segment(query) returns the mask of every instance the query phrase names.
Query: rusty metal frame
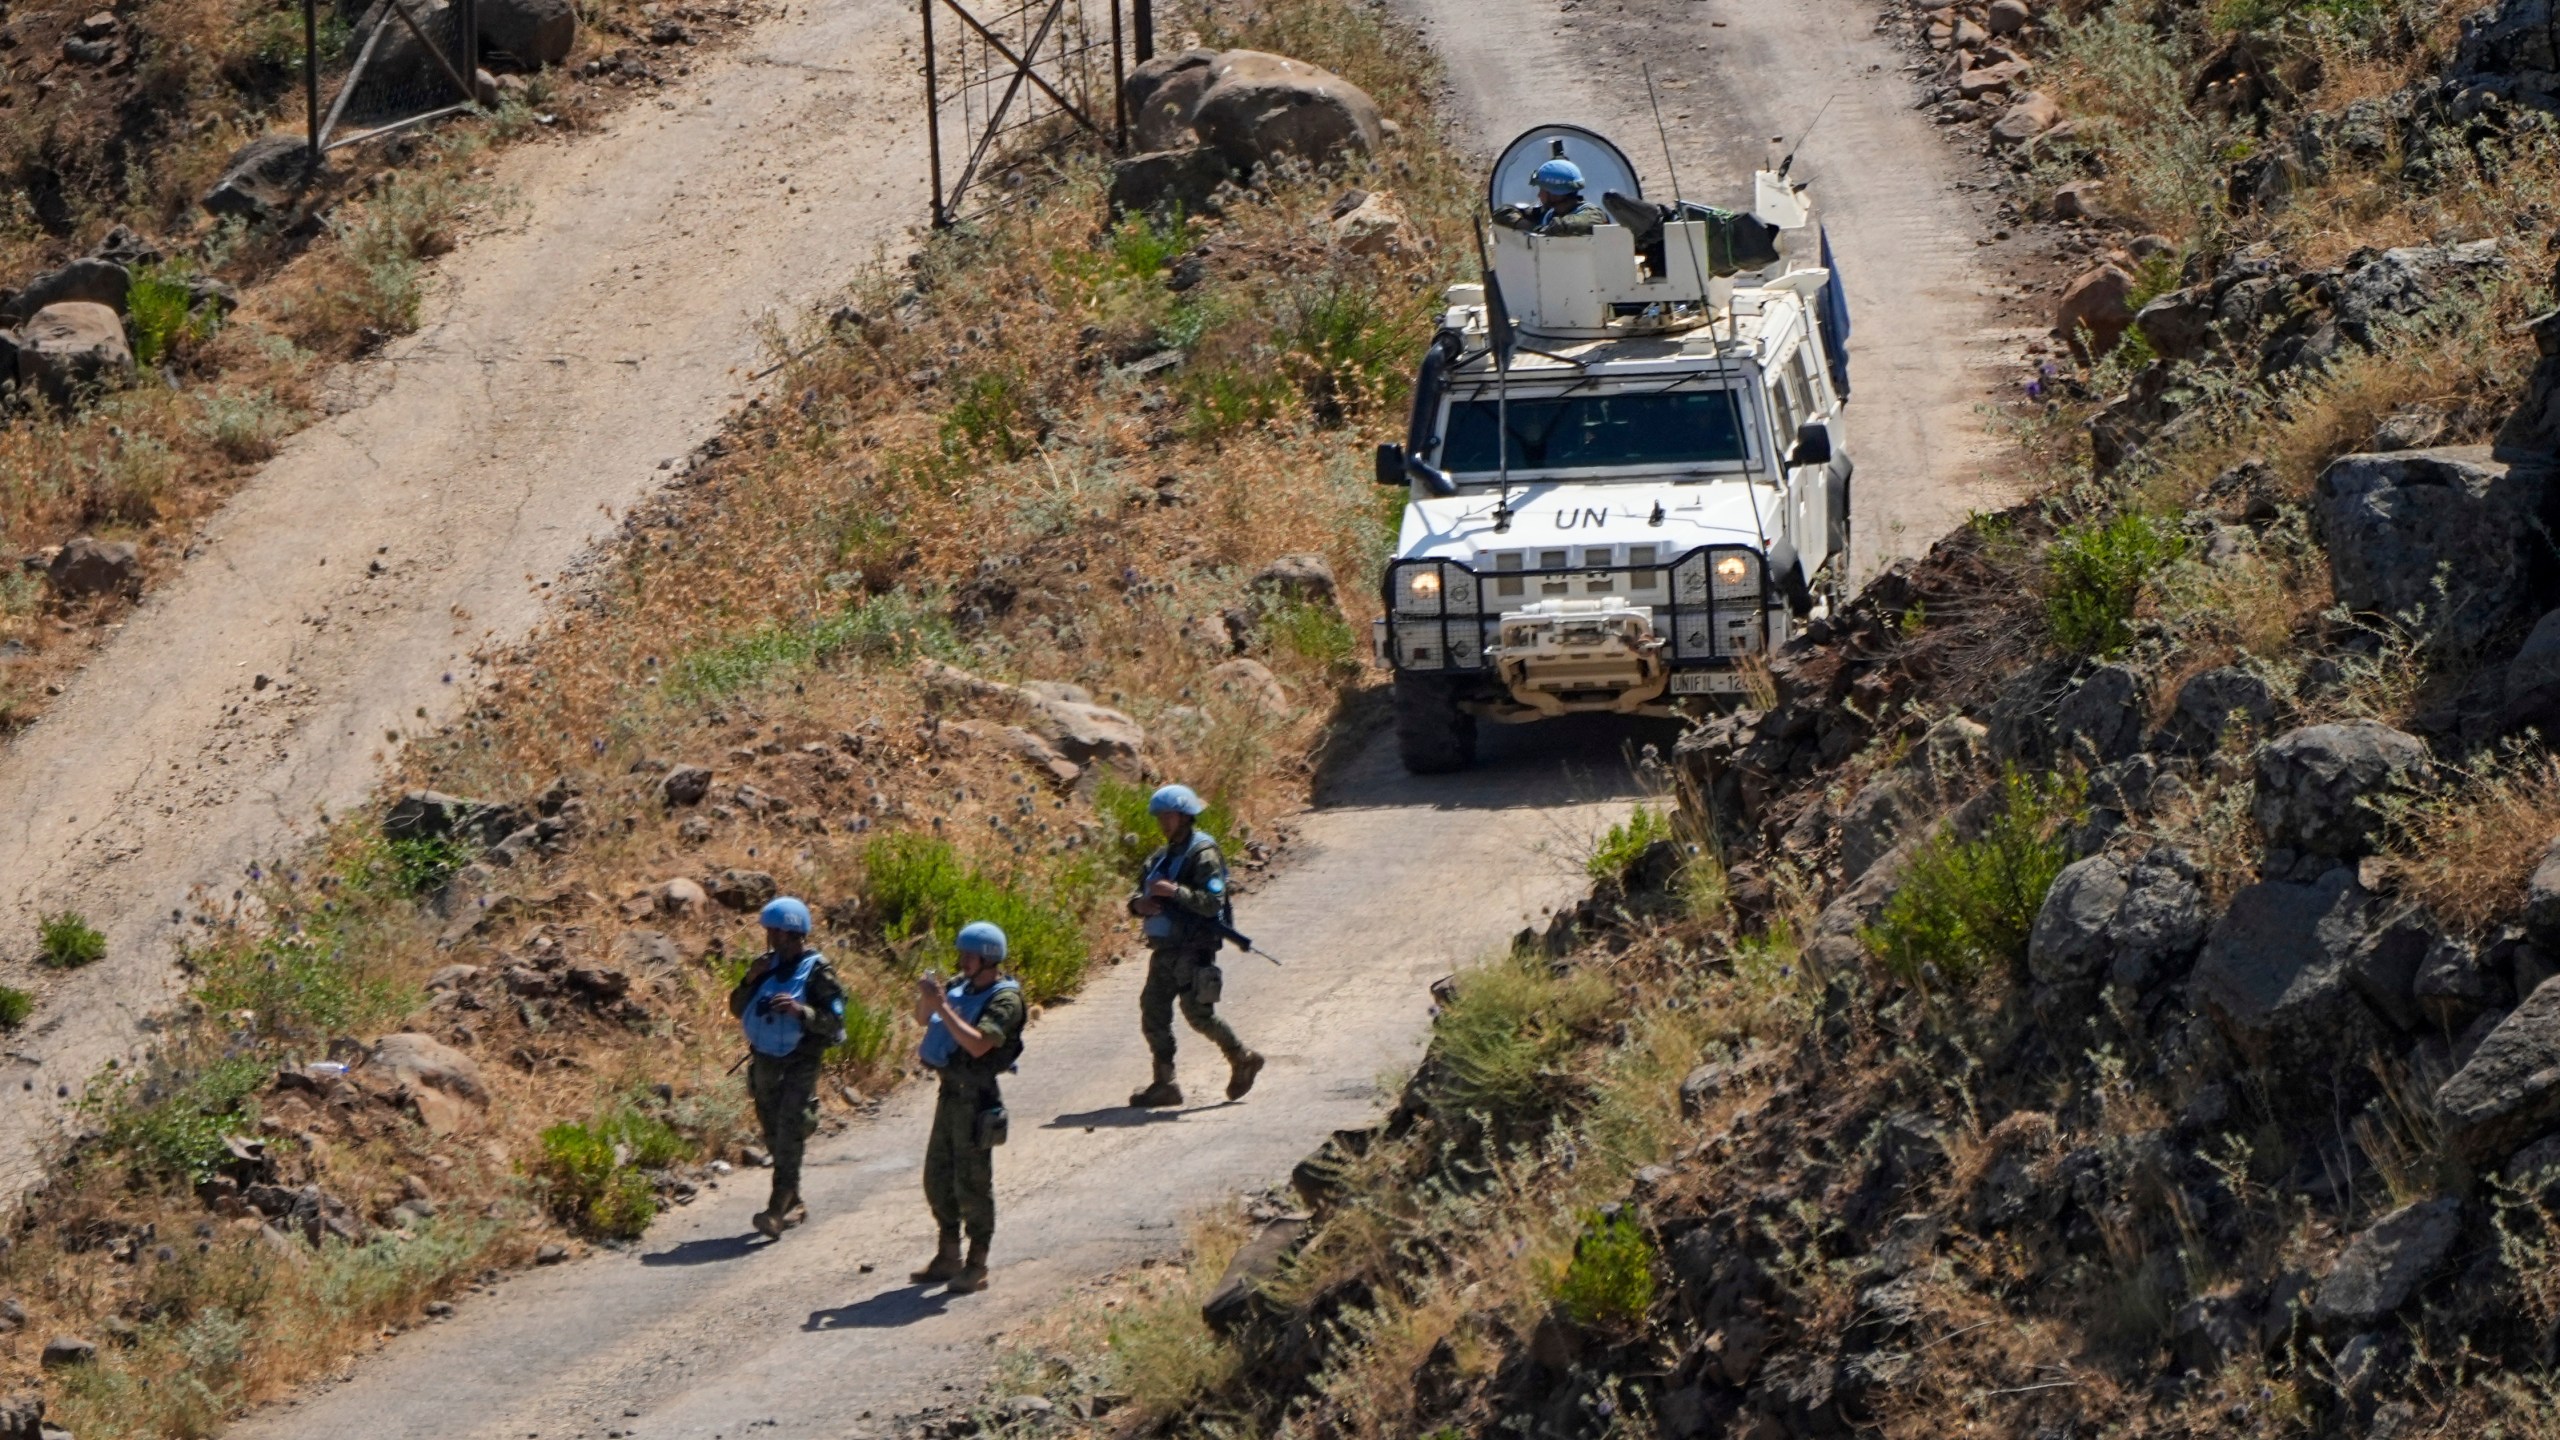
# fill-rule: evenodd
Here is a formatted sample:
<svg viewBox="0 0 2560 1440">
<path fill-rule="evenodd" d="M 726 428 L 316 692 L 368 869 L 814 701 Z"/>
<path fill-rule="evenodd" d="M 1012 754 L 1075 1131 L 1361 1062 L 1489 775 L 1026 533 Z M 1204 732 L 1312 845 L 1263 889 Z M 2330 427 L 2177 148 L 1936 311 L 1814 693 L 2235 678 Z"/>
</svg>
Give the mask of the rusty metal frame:
<svg viewBox="0 0 2560 1440">
<path fill-rule="evenodd" d="M 1128 68 L 1121 5 L 1130 5 L 1140 64 L 1152 57 L 1152 0 L 1109 0 L 1109 61 L 1112 107 L 1108 129 L 1039 71 L 1039 55 L 1066 11 L 1069 0 L 1030 0 L 1017 13 L 1027 16 L 1039 7 L 1040 23 L 1019 52 L 959 0 L 917 0 L 923 43 L 923 70 L 933 225 L 943 229 L 959 223 L 961 202 L 977 179 L 1027 83 L 1083 130 L 1124 151 L 1128 142 L 1128 118 L 1123 91 Z M 956 180 L 946 187 L 941 82 L 935 21 L 937 3 L 959 19 L 973 38 L 1011 69 L 1002 94 L 972 140 L 968 157 Z M 962 81 L 964 92 L 973 84 L 992 84 L 992 69 L 988 81 Z M 1096 48 L 1088 41 L 1079 56 Z"/>
<path fill-rule="evenodd" d="M 467 66 L 476 74 L 478 63 L 477 0 L 450 0 L 459 16 L 457 56 L 448 55 L 427 33 L 405 0 L 373 0 L 358 25 L 366 31 L 365 42 L 343 78 L 325 115 L 321 112 L 318 52 L 318 0 L 303 0 L 305 51 L 304 78 L 308 164 L 316 168 L 325 153 L 419 126 L 450 115 L 480 109 L 476 86 L 462 71 Z M 429 110 L 349 135 L 335 133 L 358 85 L 390 28 L 385 18 L 395 18 L 416 39 L 460 98 Z"/>
</svg>

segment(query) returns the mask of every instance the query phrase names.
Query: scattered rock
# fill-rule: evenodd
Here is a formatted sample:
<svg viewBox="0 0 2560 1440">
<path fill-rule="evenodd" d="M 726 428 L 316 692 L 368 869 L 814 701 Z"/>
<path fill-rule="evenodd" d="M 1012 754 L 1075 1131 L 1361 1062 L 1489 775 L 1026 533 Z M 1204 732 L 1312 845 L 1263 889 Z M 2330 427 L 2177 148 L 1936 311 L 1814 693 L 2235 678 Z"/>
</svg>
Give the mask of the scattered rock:
<svg viewBox="0 0 2560 1440">
<path fill-rule="evenodd" d="M 1035 699 L 1031 700 L 1031 728 L 1069 760 L 1081 766 L 1135 759 L 1145 745 L 1145 731 L 1129 716 L 1104 706 Z"/>
<path fill-rule="evenodd" d="M 675 877 L 662 882 L 652 890 L 655 906 L 660 913 L 679 917 L 697 915 L 703 912 L 710 902 L 710 896 L 703 886 L 689 878 Z"/>
<path fill-rule="evenodd" d="M 2266 678 L 2243 666 L 2226 666 L 2192 675 L 2179 689 L 2171 718 L 2164 726 L 2158 744 L 2174 752 L 2199 755 L 2214 752 L 2236 723 L 2252 738 L 2264 735 L 2277 713 L 2277 696 Z"/>
<path fill-rule="evenodd" d="M 55 596 L 69 601 L 117 594 L 128 600 L 138 600 L 143 586 L 138 548 L 129 541 L 100 541 L 89 536 L 78 536 L 64 545 L 46 566 L 47 582 Z"/>
<path fill-rule="evenodd" d="M 670 807 L 692 806 L 703 800 L 712 784 L 713 772 L 705 767 L 693 765 L 679 765 L 668 771 L 661 781 L 660 788 L 663 802 Z"/>
<path fill-rule="evenodd" d="M 2539 619 L 2503 673 L 2500 690 L 2502 703 L 2497 726 L 2503 733 L 2534 728 L 2547 738 L 2560 739 L 2560 610 L 2554 610 Z"/>
<path fill-rule="evenodd" d="M 47 1340 L 39 1357 L 41 1367 L 49 1369 L 88 1364 L 96 1359 L 97 1345 L 86 1339 L 69 1335 L 58 1335 Z"/>
<path fill-rule="evenodd" d="M 318 177 L 305 139 L 298 135 L 275 134 L 253 140 L 232 155 L 222 173 L 200 203 L 216 217 L 241 219 L 252 223 L 275 222 L 290 215 Z"/>
<path fill-rule="evenodd" d="M 1985 25 L 1991 36 L 2002 37 L 2016 35 L 2025 28 L 2032 18 L 2032 13 L 2026 0 L 1995 0 L 1986 13 Z"/>
<path fill-rule="evenodd" d="M 2400 1309 L 2445 1261 L 2461 1231 L 2463 1206 L 2460 1198 L 2444 1197 L 2403 1206 L 2350 1239 L 2316 1292 L 2312 1304 L 2312 1317 L 2322 1325 L 2358 1329 L 2379 1323 Z"/>
<path fill-rule="evenodd" d="M 570 0 L 478 0 L 477 19 L 482 46 L 507 53 L 529 69 L 565 62 L 574 47 L 578 29 L 577 12 Z"/>
<path fill-rule="evenodd" d="M 1247 658 L 1227 660 L 1212 668 L 1205 677 L 1208 686 L 1233 701 L 1263 715 L 1275 718 L 1286 717 L 1291 711 L 1291 702 L 1286 690 L 1275 674 L 1261 662 Z"/>
<path fill-rule="evenodd" d="M 780 893 L 776 878 L 767 872 L 731 868 L 723 871 L 707 887 L 710 898 L 727 909 L 743 912 L 758 909 Z"/>
<path fill-rule="evenodd" d="M 2379 843 L 2384 819 L 2377 803 L 2420 792 L 2431 780 L 2428 751 L 2416 737 L 2370 720 L 2297 728 L 2261 748 L 2257 757 L 2253 816 L 2267 846 L 2313 856 L 2352 858 L 2372 853 Z"/>
<path fill-rule="evenodd" d="M 2171 360 L 2191 360 L 2201 357 L 2212 344 L 2214 315 L 2210 292 L 2199 287 L 2166 292 L 2148 300 L 2134 316 L 2133 324 L 2156 354 Z"/>
<path fill-rule="evenodd" d="M 432 973 L 424 983 L 424 988 L 431 993 L 457 990 L 466 986 L 483 972 L 482 967 L 470 964 L 458 963 L 444 966 Z"/>
<path fill-rule="evenodd" d="M 16 326 L 53 304 L 79 302 L 106 306 L 121 316 L 126 308 L 132 278 L 126 266 L 104 258 L 89 257 L 74 260 L 56 270 L 38 273 L 17 294 L 0 304 L 0 326 Z"/>
<path fill-rule="evenodd" d="M 2061 753 L 2091 766 L 2110 764 L 2139 751 L 2150 704 L 2148 680 L 2141 672 L 2129 666 L 2113 664 L 2097 667 L 2064 697 L 2054 713 L 2054 740 Z"/>
<path fill-rule="evenodd" d="M 2541 548 L 2538 525 L 2546 488 L 2544 472 L 2496 460 L 2485 445 L 2342 457 L 2326 468 L 2315 487 L 2313 507 L 2337 599 L 2353 611 L 2422 619 L 2434 632 L 2469 636 L 2492 632 L 2516 617 L 2530 593 L 2531 573 Z"/>
<path fill-rule="evenodd" d="M 2517 1007 L 2490 1030 L 2459 1070 L 2438 1089 L 2435 1099 L 2447 1145 L 2470 1164 L 2487 1166 L 2525 1142 L 2560 1125 L 2560 986 L 2544 985 L 2523 996 Z"/>
<path fill-rule="evenodd" d="M 2109 979 L 2139 991 L 2185 965 L 2205 939 L 2210 916 L 2206 898 L 2186 858 L 2168 850 L 2132 863 L 2101 853 L 2065 867 L 2049 891 L 2029 937 L 2029 972 L 2041 983 L 2061 985 Z"/>
<path fill-rule="evenodd" d="M 405 1085 L 432 1089 L 479 1107 L 487 1105 L 489 1097 L 477 1063 L 470 1057 L 426 1035 L 404 1031 L 379 1038 L 368 1053 L 367 1063 L 398 1078 Z"/>
<path fill-rule="evenodd" d="M 2560 951 L 2560 839 L 2555 839 L 2548 847 L 2529 878 L 2523 922 L 2529 935 L 2545 949 Z"/>
<path fill-rule="evenodd" d="M 2070 281 L 2058 304 L 2053 334 L 2067 342 L 2076 353 L 2093 360 L 2113 351 L 2135 319 L 2129 301 L 2136 279 L 2116 264 L 2103 262 Z"/>
<path fill-rule="evenodd" d="M 1349 253 L 1378 257 L 1401 257 L 1408 250 L 1412 223 L 1388 191 L 1367 192 L 1356 205 L 1331 219 L 1332 243 Z"/>
<path fill-rule="evenodd" d="M 567 1245 L 556 1242 L 546 1242 L 538 1247 L 534 1257 L 536 1264 L 546 1266 L 561 1263 L 571 1257 Z"/>
<path fill-rule="evenodd" d="M 1338 603 L 1338 582 L 1328 562 L 1321 555 L 1293 554 L 1276 558 L 1257 571 L 1248 583 L 1248 590 L 1265 604 L 1306 604 L 1332 606 Z"/>
<path fill-rule="evenodd" d="M 138 372 L 118 313 L 107 305 L 82 300 L 50 304 L 23 323 L 16 337 L 18 384 L 45 396 L 54 404 L 67 407 L 99 389 L 124 385 Z"/>
<path fill-rule="evenodd" d="M 2101 180 L 2079 180 L 2060 185 L 2048 200 L 2048 212 L 2058 221 L 2094 221 L 2104 218 L 2096 197 L 2106 184 Z"/>
<path fill-rule="evenodd" d="M 2057 103 L 2042 93 L 2032 91 L 2015 99 L 1993 124 L 1989 135 L 1995 147 L 2012 148 L 2026 145 L 2054 128 L 2061 121 L 2061 112 Z"/>
<path fill-rule="evenodd" d="M 1312 1223 L 1299 1218 L 1265 1224 L 1240 1247 L 1200 1308 L 1202 1317 L 1214 1334 L 1228 1336 L 1251 1319 L 1263 1284 L 1274 1276 L 1307 1235 Z"/>
</svg>

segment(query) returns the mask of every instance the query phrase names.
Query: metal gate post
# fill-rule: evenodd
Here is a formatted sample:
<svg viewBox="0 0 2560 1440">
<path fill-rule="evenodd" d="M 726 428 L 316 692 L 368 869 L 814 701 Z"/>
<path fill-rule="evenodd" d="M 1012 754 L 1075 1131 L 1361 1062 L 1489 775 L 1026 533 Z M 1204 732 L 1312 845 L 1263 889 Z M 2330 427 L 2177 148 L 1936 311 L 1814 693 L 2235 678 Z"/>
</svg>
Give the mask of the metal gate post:
<svg viewBox="0 0 2560 1440">
<path fill-rule="evenodd" d="M 316 173 L 321 163 L 321 123 L 318 78 L 316 0 L 303 0 L 302 7 L 305 48 L 303 75 L 306 107 L 307 173 Z"/>
<path fill-rule="evenodd" d="M 930 179 L 932 190 L 932 224 L 936 229 L 947 228 L 952 222 L 944 201 L 939 116 L 939 105 L 933 8 L 936 0 L 919 0 L 922 28 L 924 72 Z"/>
<path fill-rule="evenodd" d="M 1110 33 L 1115 134 L 1115 149 L 1125 154 L 1129 145 L 1129 131 L 1125 95 L 1126 70 L 1123 49 L 1123 31 L 1121 13 L 1121 0 L 1108 0 L 1111 17 Z"/>
<path fill-rule="evenodd" d="M 467 82 L 465 99 L 475 106 L 483 104 L 477 86 L 480 71 L 477 63 L 478 49 L 477 0 L 457 0 L 459 9 L 458 24 L 461 54 L 457 68 Z"/>
<path fill-rule="evenodd" d="M 1136 61 L 1142 65 L 1154 58 L 1155 54 L 1152 0 L 1133 0 L 1134 37 Z"/>
</svg>

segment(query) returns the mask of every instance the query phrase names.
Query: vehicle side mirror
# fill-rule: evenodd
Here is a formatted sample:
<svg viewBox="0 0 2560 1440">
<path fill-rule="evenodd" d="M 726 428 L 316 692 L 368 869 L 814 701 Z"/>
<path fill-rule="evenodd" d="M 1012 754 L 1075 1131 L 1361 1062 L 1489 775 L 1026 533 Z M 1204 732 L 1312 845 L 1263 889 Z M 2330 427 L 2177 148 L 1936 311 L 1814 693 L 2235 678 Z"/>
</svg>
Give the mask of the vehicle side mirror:
<svg viewBox="0 0 2560 1440">
<path fill-rule="evenodd" d="M 1408 485 L 1405 451 L 1401 444 L 1381 443 L 1376 447 L 1375 462 L 1375 480 L 1378 485 L 1402 488 Z"/>
<path fill-rule="evenodd" d="M 1798 427 L 1795 446 L 1787 461 L 1788 467 L 1828 464 L 1834 456 L 1827 425 L 1818 421 L 1808 421 Z"/>
</svg>

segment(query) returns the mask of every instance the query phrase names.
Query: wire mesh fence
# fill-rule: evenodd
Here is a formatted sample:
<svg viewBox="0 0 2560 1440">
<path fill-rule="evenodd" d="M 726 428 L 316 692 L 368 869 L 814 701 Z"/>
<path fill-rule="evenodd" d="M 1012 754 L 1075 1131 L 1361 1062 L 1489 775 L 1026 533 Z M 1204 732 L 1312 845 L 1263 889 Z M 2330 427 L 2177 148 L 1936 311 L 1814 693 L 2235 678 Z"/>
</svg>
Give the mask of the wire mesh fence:
<svg viewBox="0 0 2560 1440">
<path fill-rule="evenodd" d="M 1139 63 L 1152 52 L 1150 0 L 1004 0 L 976 9 L 961 0 L 921 0 L 935 224 L 949 226 L 1006 205 L 1039 183 L 1041 157 L 1060 143 L 1081 134 L 1118 146 L 1127 138 L 1120 90 L 1133 47 Z"/>
<path fill-rule="evenodd" d="M 324 6 L 335 9 L 339 0 L 304 0 L 309 145 L 316 155 L 473 106 L 478 43 L 477 0 L 373 0 L 351 15 L 341 12 L 326 19 L 331 26 L 351 19 L 342 46 L 323 45 Z M 335 48 L 341 62 L 332 64 L 323 51 Z"/>
</svg>

